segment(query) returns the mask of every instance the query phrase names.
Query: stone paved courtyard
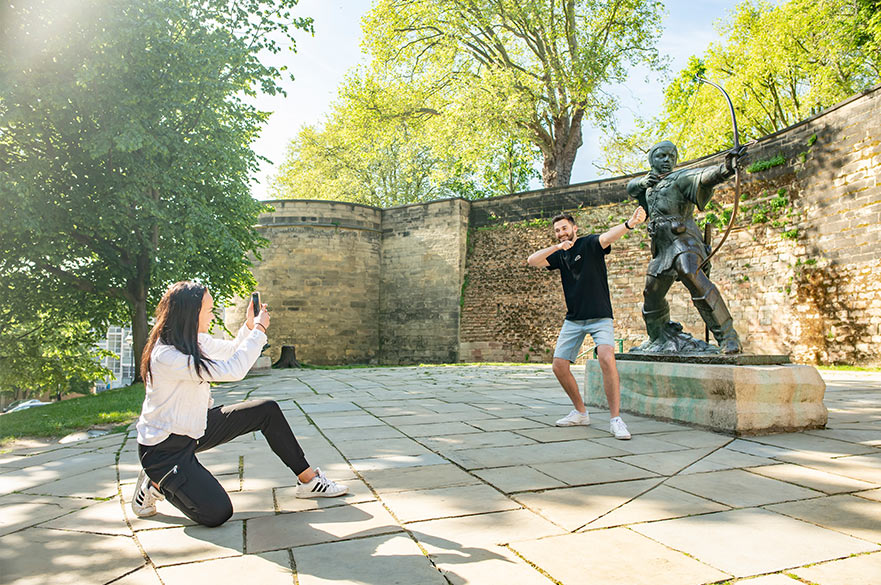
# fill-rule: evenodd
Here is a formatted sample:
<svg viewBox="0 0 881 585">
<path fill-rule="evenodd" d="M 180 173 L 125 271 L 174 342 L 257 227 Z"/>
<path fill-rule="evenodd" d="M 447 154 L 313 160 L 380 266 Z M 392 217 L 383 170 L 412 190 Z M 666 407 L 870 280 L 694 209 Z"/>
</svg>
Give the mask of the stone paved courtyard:
<svg viewBox="0 0 881 585">
<path fill-rule="evenodd" d="M 881 373 L 824 372 L 830 416 L 827 430 L 738 439 L 684 426 L 625 415 L 634 439 L 620 442 L 608 435 L 608 412 L 593 412 L 591 428 L 555 428 L 552 423 L 571 409 L 548 366 L 481 366 L 275 371 L 214 389 L 216 404 L 266 397 L 279 401 L 313 465 L 349 485 L 350 494 L 338 499 L 302 500 L 294 498 L 295 477 L 272 454 L 261 435 L 250 435 L 199 456 L 231 494 L 236 515 L 221 528 L 196 527 L 164 501 L 152 519 L 135 518 L 128 505 L 139 468 L 134 436 L 121 434 L 63 444 L 28 442 L 0 456 L 0 582 L 12 584 L 286 584 L 566 584 L 682 585 L 735 582 L 751 585 L 868 585 L 881 583 Z"/>
</svg>

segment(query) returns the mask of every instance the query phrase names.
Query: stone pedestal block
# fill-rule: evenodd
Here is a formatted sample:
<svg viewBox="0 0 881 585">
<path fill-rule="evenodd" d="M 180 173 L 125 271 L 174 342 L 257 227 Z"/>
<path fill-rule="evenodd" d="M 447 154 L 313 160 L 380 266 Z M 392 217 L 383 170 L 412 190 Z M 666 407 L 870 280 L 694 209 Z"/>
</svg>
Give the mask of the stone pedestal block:
<svg viewBox="0 0 881 585">
<path fill-rule="evenodd" d="M 740 435 L 766 434 L 824 427 L 827 420 L 827 410 L 823 403 L 825 384 L 814 367 L 802 365 L 731 365 L 633 361 L 617 360 L 621 385 L 621 409 L 626 412 L 667 420 L 693 424 L 713 430 Z M 607 408 L 599 362 L 588 359 L 585 370 L 585 404 Z"/>
<path fill-rule="evenodd" d="M 272 365 L 271 359 L 269 356 L 261 355 L 254 364 L 249 372 L 250 373 L 270 370 Z"/>
</svg>

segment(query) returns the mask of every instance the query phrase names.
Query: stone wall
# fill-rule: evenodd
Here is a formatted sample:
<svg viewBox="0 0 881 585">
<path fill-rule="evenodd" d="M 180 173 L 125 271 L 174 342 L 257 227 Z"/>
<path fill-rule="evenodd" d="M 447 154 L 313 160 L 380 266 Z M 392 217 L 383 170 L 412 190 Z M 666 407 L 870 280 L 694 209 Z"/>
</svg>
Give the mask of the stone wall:
<svg viewBox="0 0 881 585">
<path fill-rule="evenodd" d="M 458 360 L 460 297 L 464 269 L 469 203 L 460 199 L 452 199 L 388 209 L 383 212 L 383 231 L 380 312 L 380 354 L 382 363 L 395 364 L 454 362 Z"/>
<path fill-rule="evenodd" d="M 317 364 L 379 363 L 378 347 L 380 286 L 381 211 L 367 206 L 339 202 L 289 200 L 271 202 L 276 211 L 259 216 L 258 231 L 272 243 L 261 252 L 262 260 L 255 263 L 253 270 L 260 291 L 271 312 L 272 320 L 268 335 L 271 347 L 267 353 L 275 362 L 283 345 L 295 345 L 299 361 Z M 246 305 L 240 299 L 227 314 L 228 328 L 241 323 Z"/>
<path fill-rule="evenodd" d="M 471 202 L 454 199 L 382 210 L 358 205 L 325 201 L 276 201 L 276 211 L 260 217 L 260 232 L 272 242 L 253 271 L 272 309 L 271 356 L 276 357 L 282 344 L 294 344 L 302 361 L 319 364 L 478 361 L 548 361 L 565 311 L 558 273 L 526 266 L 527 255 L 554 242 L 547 220 L 562 210 L 574 212 L 582 235 L 601 232 L 629 217 L 633 207 L 624 190 L 630 176 Z M 747 352 L 789 353 L 800 362 L 881 364 L 881 89 L 876 88 L 750 146 L 749 164 L 775 160 L 783 164 L 743 173 L 741 208 L 730 236 L 714 260 L 711 277 L 726 299 Z M 649 245 L 643 227 L 616 243 L 607 260 L 617 335 L 626 349 L 645 340 L 640 310 Z M 676 283 L 669 294 L 671 317 L 696 336 L 703 337 L 703 325 L 684 288 Z M 733 207 L 733 180 L 717 188 L 712 214 Z M 719 164 L 720 155 L 690 162 L 688 166 Z M 231 313 L 241 319 L 241 302 Z"/>
</svg>

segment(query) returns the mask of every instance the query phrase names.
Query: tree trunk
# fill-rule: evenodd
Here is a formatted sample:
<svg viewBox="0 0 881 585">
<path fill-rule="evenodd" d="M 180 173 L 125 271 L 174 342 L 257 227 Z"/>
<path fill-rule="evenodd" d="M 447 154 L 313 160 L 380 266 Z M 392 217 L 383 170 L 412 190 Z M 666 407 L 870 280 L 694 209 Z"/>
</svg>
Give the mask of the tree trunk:
<svg viewBox="0 0 881 585">
<path fill-rule="evenodd" d="M 578 109 L 574 113 L 571 119 L 567 116 L 559 116 L 554 118 L 554 125 L 551 144 L 539 145 L 544 155 L 542 174 L 543 183 L 545 188 L 565 186 L 570 183 L 572 170 L 578 149 L 583 143 L 583 137 L 581 125 L 584 110 Z"/>
<path fill-rule="evenodd" d="M 147 295 L 149 288 L 150 272 L 151 264 L 147 252 L 142 252 L 138 256 L 135 274 L 127 285 L 132 311 L 132 330 L 134 365 L 135 369 L 133 382 L 143 382 L 140 370 L 142 361 L 142 354 L 147 341 L 148 329 Z"/>
</svg>

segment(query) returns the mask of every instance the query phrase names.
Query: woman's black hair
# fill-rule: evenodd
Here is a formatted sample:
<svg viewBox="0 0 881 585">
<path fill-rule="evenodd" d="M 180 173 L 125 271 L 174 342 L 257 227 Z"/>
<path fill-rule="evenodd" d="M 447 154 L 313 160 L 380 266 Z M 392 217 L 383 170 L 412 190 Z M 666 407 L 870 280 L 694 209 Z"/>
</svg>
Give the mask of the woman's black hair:
<svg viewBox="0 0 881 585">
<path fill-rule="evenodd" d="M 150 333 L 142 355 L 141 366 L 141 377 L 146 382 L 151 375 L 151 353 L 158 341 L 174 347 L 191 358 L 197 374 L 201 378 L 203 372 L 208 372 L 208 365 L 214 362 L 202 355 L 198 340 L 199 316 L 201 311 L 203 299 L 207 289 L 204 285 L 189 281 L 181 281 L 171 286 L 165 293 L 157 306 L 154 325 Z"/>
</svg>

